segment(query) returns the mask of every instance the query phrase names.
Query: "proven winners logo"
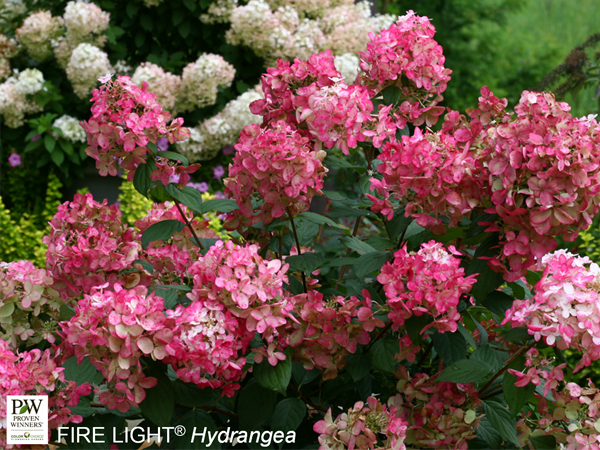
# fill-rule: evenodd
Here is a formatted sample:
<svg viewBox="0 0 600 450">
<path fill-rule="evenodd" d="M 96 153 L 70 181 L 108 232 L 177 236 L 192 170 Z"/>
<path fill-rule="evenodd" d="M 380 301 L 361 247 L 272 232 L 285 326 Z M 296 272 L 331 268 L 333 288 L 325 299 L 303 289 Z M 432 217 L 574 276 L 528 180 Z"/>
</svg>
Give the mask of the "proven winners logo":
<svg viewBox="0 0 600 450">
<path fill-rule="evenodd" d="M 20 395 L 22 396 L 7 396 L 7 444 L 48 444 L 48 396 Z"/>
</svg>

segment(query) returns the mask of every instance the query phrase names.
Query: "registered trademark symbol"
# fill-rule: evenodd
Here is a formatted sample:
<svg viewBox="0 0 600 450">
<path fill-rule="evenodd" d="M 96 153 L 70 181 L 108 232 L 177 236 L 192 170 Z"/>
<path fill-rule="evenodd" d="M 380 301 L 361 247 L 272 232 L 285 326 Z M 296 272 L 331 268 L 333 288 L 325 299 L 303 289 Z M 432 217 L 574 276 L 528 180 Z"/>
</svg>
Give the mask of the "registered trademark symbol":
<svg viewBox="0 0 600 450">
<path fill-rule="evenodd" d="M 177 436 L 181 436 L 185 435 L 186 431 L 186 429 L 184 426 L 180 425 L 176 426 L 174 431 Z"/>
</svg>

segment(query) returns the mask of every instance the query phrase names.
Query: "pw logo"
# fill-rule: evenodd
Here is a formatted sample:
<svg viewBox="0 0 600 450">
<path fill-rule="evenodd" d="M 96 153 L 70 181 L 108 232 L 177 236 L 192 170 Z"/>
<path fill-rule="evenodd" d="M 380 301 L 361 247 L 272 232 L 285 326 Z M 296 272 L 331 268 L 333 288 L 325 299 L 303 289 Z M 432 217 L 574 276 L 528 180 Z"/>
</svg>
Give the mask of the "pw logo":
<svg viewBox="0 0 600 450">
<path fill-rule="evenodd" d="M 40 397 L 40 399 L 12 399 L 12 415 L 31 413 L 35 414 L 39 414 L 39 412 L 43 401 Z"/>
</svg>

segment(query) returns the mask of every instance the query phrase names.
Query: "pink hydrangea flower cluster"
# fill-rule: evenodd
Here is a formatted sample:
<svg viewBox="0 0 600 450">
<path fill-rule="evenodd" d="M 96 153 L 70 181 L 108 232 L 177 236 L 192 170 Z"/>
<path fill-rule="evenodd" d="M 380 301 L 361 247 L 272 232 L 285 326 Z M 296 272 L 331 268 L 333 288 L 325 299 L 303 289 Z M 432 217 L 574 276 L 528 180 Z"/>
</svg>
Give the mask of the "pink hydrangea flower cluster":
<svg viewBox="0 0 600 450">
<path fill-rule="evenodd" d="M 409 11 L 407 15 L 401 18 L 388 29 L 382 30 L 379 34 L 369 33 L 370 40 L 367 44 L 367 51 L 359 53 L 361 59 L 360 64 L 362 72 L 359 76 L 359 83 L 373 85 L 379 90 L 391 85 L 399 87 L 402 91 L 402 102 L 397 115 L 402 116 L 405 124 L 407 120 L 418 126 L 427 121 L 429 126 L 435 123 L 444 109 L 434 106 L 444 98 L 440 95 L 445 91 L 452 71 L 444 67 L 445 60 L 442 47 L 433 39 L 435 29 L 427 17 L 420 17 Z"/>
<path fill-rule="evenodd" d="M 246 361 L 242 354 L 257 331 L 267 342 L 273 342 L 277 335 L 276 329 L 285 324 L 292 305 L 284 296 L 283 283 L 287 281 L 286 272 L 289 266 L 278 260 L 263 260 L 256 245 L 238 246 L 231 241 L 219 241 L 189 267 L 189 273 L 193 278 L 193 291 L 187 295 L 192 302 L 187 308 L 180 304 L 174 312 L 169 312 L 169 317 L 174 320 L 173 339 L 167 349 L 173 357 L 170 361 L 177 371 L 178 376 L 185 381 L 191 381 L 202 387 L 208 386 L 212 388 L 223 387 L 225 395 L 232 396 L 240 384 L 234 383 L 241 379 Z"/>
<path fill-rule="evenodd" d="M 411 442 L 417 446 L 434 449 L 447 449 L 468 450 L 468 440 L 475 438 L 480 419 L 476 414 L 476 410 L 482 405 L 477 392 L 471 384 L 459 384 L 448 382 L 436 382 L 435 377 L 431 378 L 426 374 L 418 373 L 411 377 L 406 367 L 402 366 L 395 372 L 399 380 L 397 386 L 399 393 L 388 400 L 388 404 L 397 408 L 398 416 L 404 421 L 409 424 L 407 432 L 412 436 Z"/>
<path fill-rule="evenodd" d="M 186 276 L 188 267 L 200 256 L 200 248 L 191 242 L 192 234 L 187 226 L 180 231 L 173 233 L 172 237 L 166 241 L 157 240 L 150 243 L 147 248 L 140 250 L 140 258 L 151 263 L 155 270 L 155 276 L 160 276 L 160 284 L 168 284 L 172 282 L 176 282 Z M 159 204 L 155 204 L 145 217 L 135 222 L 136 228 L 142 233 L 155 223 L 166 220 L 175 220 L 185 223 L 184 219 L 176 206 L 171 201 Z M 208 221 L 193 217 L 193 212 L 184 205 L 179 205 L 199 238 L 215 238 L 219 237 L 208 226 Z"/>
<path fill-rule="evenodd" d="M 43 242 L 49 247 L 46 255 L 48 274 L 54 278 L 54 289 L 58 290 L 64 299 L 79 297 L 83 293 L 89 293 L 92 287 L 102 285 L 108 281 L 111 286 L 115 283 L 125 284 L 125 278 L 118 272 L 130 267 L 133 261 L 137 259 L 140 251 L 139 236 L 133 228 L 128 228 L 121 223 L 121 213 L 115 205 L 108 206 L 106 199 L 101 203 L 94 201 L 91 194 L 76 194 L 72 202 L 66 202 L 58 207 L 58 211 L 50 223 L 51 231 L 49 236 L 44 237 Z"/>
<path fill-rule="evenodd" d="M 49 431 L 71 423 L 81 423 L 82 416 L 71 414 L 71 407 L 79 404 L 80 396 L 88 396 L 91 392 L 91 386 L 87 383 L 77 386 L 75 382 L 65 380 L 63 372 L 64 368 L 57 366 L 56 361 L 61 356 L 48 349 L 43 352 L 39 349 L 23 352 L 15 352 L 10 349 L 8 343 L 0 338 L 0 446 L 4 449 L 23 448 L 19 445 L 7 444 L 6 427 L 5 423 L 7 412 L 6 395 L 47 395 L 49 411 L 48 424 Z"/>
<path fill-rule="evenodd" d="M 183 127 L 183 118 L 175 118 L 170 125 L 167 124 L 172 114 L 163 110 L 156 100 L 156 95 L 147 91 L 148 83 L 144 81 L 141 88 L 132 82 L 128 76 L 118 76 L 115 81 L 107 80 L 100 88 L 93 91 L 92 118 L 81 124 L 88 134 L 87 154 L 96 160 L 96 166 L 103 177 L 109 174 L 113 176 L 117 175 L 117 166 L 129 170 L 128 181 L 132 181 L 135 170 L 139 164 L 144 162 L 144 157 L 149 151 L 147 147 L 148 142 L 156 143 L 160 137 L 167 136 L 170 143 L 187 139 L 190 135 L 189 129 Z"/>
<path fill-rule="evenodd" d="M 224 180 L 226 195 L 236 199 L 243 216 L 254 221 L 262 220 L 264 224 L 268 224 L 275 218 L 283 216 L 287 207 L 292 215 L 307 211 L 314 195 L 321 190 L 326 169 L 321 163 L 326 156 L 324 151 L 313 151 L 309 145 L 309 140 L 283 121 L 273 122 L 269 128 L 262 128 L 257 125 L 250 125 L 242 131 L 239 142 L 235 147 L 237 151 L 229 171 L 229 177 Z M 252 206 L 252 199 L 256 196 L 265 200 L 258 214 L 255 218 Z"/>
<path fill-rule="evenodd" d="M 17 261 L 10 263 L 0 263 L 0 334 L 0 338 L 8 342 L 13 351 L 23 344 L 32 345 L 38 343 L 44 339 L 51 343 L 55 342 L 54 330 L 60 318 L 59 308 L 64 302 L 60 297 L 57 291 L 52 288 L 54 281 L 47 273 L 46 269 L 38 269 L 29 261 Z M 39 317 L 44 313 L 44 321 Z"/>
<path fill-rule="evenodd" d="M 122 412 L 128 411 L 130 407 L 137 407 L 146 395 L 145 390 L 156 385 L 157 380 L 144 374 L 141 360 L 142 356 L 150 357 L 155 360 L 162 360 L 168 356 L 167 347 L 173 339 L 172 320 L 164 316 L 164 300 L 153 293 L 149 294 L 146 287 L 140 285 L 129 291 L 116 283 L 110 291 L 107 284 L 91 289 L 90 295 L 86 293 L 75 308 L 75 315 L 68 321 L 61 322 L 61 332 L 66 350 L 74 353 L 80 362 L 86 355 L 92 364 L 103 374 L 108 389 L 100 393 L 98 400 L 110 409 L 117 409 Z"/>
<path fill-rule="evenodd" d="M 556 390 L 560 381 L 564 381 L 564 375 L 563 370 L 566 366 L 566 363 L 553 367 L 552 361 L 540 355 L 538 349 L 532 348 L 526 354 L 527 357 L 525 365 L 526 372 L 525 373 L 512 369 L 508 369 L 508 372 L 516 376 L 517 380 L 515 386 L 522 387 L 531 383 L 536 386 L 541 385 L 543 380 L 545 382 L 544 389 L 544 397 L 552 390 Z"/>
<path fill-rule="evenodd" d="M 369 343 L 370 337 L 368 333 L 379 327 L 384 327 L 384 323 L 373 315 L 371 296 L 367 290 L 362 291 L 363 301 L 354 296 L 346 298 L 337 295 L 325 301 L 322 293 L 310 289 L 308 294 L 300 294 L 293 298 L 296 321 L 289 321 L 286 333 L 289 345 L 295 348 L 296 354 L 304 363 L 305 369 L 311 369 L 316 366 L 325 370 L 323 379 L 332 379 L 337 377 L 338 369 L 342 369 L 346 363 L 344 357 L 350 353 L 355 353 L 358 344 L 365 345 Z"/>
<path fill-rule="evenodd" d="M 413 136 L 403 136 L 401 142 L 388 142 L 383 145 L 382 151 L 378 158 L 382 162 L 377 167 L 378 172 L 383 175 L 383 180 L 371 178 L 371 190 L 375 189 L 384 199 L 379 199 L 371 195 L 367 196 L 374 202 L 373 211 L 385 214 L 390 221 L 394 213 L 392 205 L 387 199 L 391 196 L 399 201 L 406 202 L 405 215 L 416 218 L 418 224 L 443 234 L 445 227 L 439 216 L 449 216 L 448 227 L 455 227 L 460 219 L 481 204 L 482 187 L 477 178 L 477 174 L 481 173 L 482 167 L 473 150 L 460 144 L 453 136 L 443 132 L 432 133 L 428 131 L 424 134 L 417 127 Z"/>
<path fill-rule="evenodd" d="M 487 210 L 500 216 L 507 243 L 503 249 L 503 257 L 507 259 L 512 273 L 511 280 L 533 263 L 533 257 L 539 261 L 542 256 L 555 248 L 556 242 L 551 236 L 562 236 L 567 240 L 574 240 L 581 229 L 587 227 L 599 209 L 600 199 L 600 184 L 598 180 L 598 169 L 600 165 L 600 138 L 597 131 L 598 123 L 594 120 L 580 120 L 571 116 L 567 103 L 557 102 L 552 94 L 523 91 L 519 104 L 515 108 L 516 117 L 504 116 L 502 121 L 489 127 L 482 135 L 482 143 L 488 147 L 486 162 L 489 169 L 489 193 L 493 207 Z"/>
<path fill-rule="evenodd" d="M 562 350 L 574 349 L 583 353 L 582 358 L 575 367 L 574 372 L 589 365 L 600 358 L 600 304 L 599 300 L 600 284 L 600 267 L 588 259 L 562 251 L 558 251 L 543 258 L 544 271 L 542 279 L 535 285 L 535 295 L 529 299 L 514 301 L 512 307 L 507 312 L 503 324 L 508 323 L 517 327 L 527 327 L 529 333 L 537 340 L 543 339 L 546 344 L 557 347 Z"/>
<path fill-rule="evenodd" d="M 462 295 L 468 294 L 476 280 L 474 275 L 466 276 L 463 268 L 459 267 L 461 261 L 457 256 L 461 254 L 451 245 L 447 250 L 441 243 L 434 241 L 422 244 L 419 252 L 407 252 L 406 245 L 394 254 L 394 260 L 384 265 L 377 279 L 383 285 L 387 299 L 387 303 L 391 310 L 388 316 L 394 323 L 394 330 L 405 324 L 405 320 L 413 316 L 429 315 L 433 318 L 433 322 L 426 326 L 420 333 L 424 332 L 431 327 L 435 327 L 439 332 L 456 331 L 461 317 L 457 308 Z"/>
<path fill-rule="evenodd" d="M 333 421 L 331 407 L 327 412 L 324 419 L 314 424 L 313 428 L 319 435 L 320 450 L 341 450 L 346 449 L 351 450 L 358 449 L 362 450 L 383 448 L 393 450 L 406 450 L 405 442 L 408 423 L 399 417 L 397 409 L 394 405 L 389 406 L 382 404 L 380 400 L 373 397 L 368 397 L 366 404 L 360 400 L 346 413 L 341 413 Z"/>
</svg>

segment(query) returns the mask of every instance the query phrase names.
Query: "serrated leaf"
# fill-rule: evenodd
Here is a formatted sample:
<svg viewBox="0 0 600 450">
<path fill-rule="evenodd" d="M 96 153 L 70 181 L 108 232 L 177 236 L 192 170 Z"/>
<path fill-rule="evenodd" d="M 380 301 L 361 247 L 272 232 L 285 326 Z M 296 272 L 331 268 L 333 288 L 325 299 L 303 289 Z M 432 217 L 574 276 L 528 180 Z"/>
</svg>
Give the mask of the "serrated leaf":
<svg viewBox="0 0 600 450">
<path fill-rule="evenodd" d="M 443 333 L 435 332 L 432 337 L 433 345 L 440 358 L 442 358 L 446 367 L 458 361 L 465 359 L 467 355 L 467 346 L 465 338 L 458 332 L 451 333 L 447 332 Z"/>
<path fill-rule="evenodd" d="M 324 197 L 337 201 L 346 201 L 350 199 L 337 191 L 329 191 L 323 190 L 322 192 Z"/>
<path fill-rule="evenodd" d="M 242 429 L 252 430 L 257 429 L 267 423 L 272 417 L 278 394 L 274 391 L 263 387 L 253 378 L 240 392 L 238 398 L 237 411 L 239 415 L 239 422 Z"/>
<path fill-rule="evenodd" d="M 393 356 L 400 352 L 398 338 L 389 338 L 384 338 L 376 342 L 372 347 L 369 353 L 371 358 L 371 362 L 375 368 L 388 373 L 393 373 L 397 364 L 397 360 Z"/>
<path fill-rule="evenodd" d="M 379 271 L 384 264 L 392 257 L 392 252 L 388 251 L 373 251 L 375 252 L 368 253 L 361 256 L 356 260 L 353 266 L 354 271 L 357 277 L 362 280 L 368 274 L 375 271 Z"/>
<path fill-rule="evenodd" d="M 408 334 L 414 345 L 419 345 L 423 339 L 421 332 L 427 325 L 433 321 L 433 318 L 430 316 L 425 314 L 420 316 L 413 315 L 405 321 L 405 325 Z"/>
<path fill-rule="evenodd" d="M 174 184 L 169 184 L 165 186 L 165 191 L 169 194 L 175 199 L 194 211 L 202 214 L 202 202 L 203 202 L 201 193 L 197 190 L 191 187 L 187 186 L 181 189 L 180 189 Z"/>
<path fill-rule="evenodd" d="M 339 258 L 333 259 L 326 262 L 323 266 L 324 267 L 338 267 L 346 265 L 353 265 L 356 261 L 359 258 L 353 257 L 341 257 Z"/>
<path fill-rule="evenodd" d="M 295 255 L 286 257 L 285 262 L 291 265 L 289 271 L 301 271 L 305 273 L 311 273 L 322 266 L 325 261 L 321 254 L 312 252 L 308 252 L 300 255 Z"/>
<path fill-rule="evenodd" d="M 62 321 L 68 321 L 73 317 L 76 315 L 75 310 L 71 307 L 65 304 L 62 304 L 60 308 L 60 317 Z"/>
<path fill-rule="evenodd" d="M 502 437 L 490 423 L 486 416 L 481 419 L 480 425 L 477 429 L 477 435 L 481 438 L 486 442 L 490 449 L 499 449 L 502 443 Z"/>
<path fill-rule="evenodd" d="M 164 310 L 173 309 L 176 307 L 178 298 L 179 296 L 176 290 L 172 289 L 159 289 L 154 291 L 155 295 L 164 299 Z"/>
<path fill-rule="evenodd" d="M 542 279 L 542 273 L 533 271 L 529 271 L 526 275 L 526 279 L 529 284 L 529 285 L 534 286 Z"/>
<path fill-rule="evenodd" d="M 316 213 L 310 212 L 304 212 L 297 215 L 297 217 L 301 217 L 320 225 L 323 224 L 330 226 L 334 228 L 341 229 L 345 231 L 349 231 L 347 229 L 341 226 L 336 223 L 331 219 L 325 216 Z"/>
<path fill-rule="evenodd" d="M 149 243 L 157 240 L 161 240 L 163 241 L 169 239 L 176 232 L 182 231 L 185 225 L 184 223 L 177 220 L 165 220 L 154 224 L 144 231 L 141 242 L 144 249 L 149 245 Z"/>
<path fill-rule="evenodd" d="M 309 246 L 317 235 L 320 229 L 319 225 L 311 221 L 301 218 L 295 219 L 295 225 L 298 238 L 300 245 Z M 291 239 L 295 245 L 295 243 L 292 236 L 288 234 L 288 239 Z M 285 235 L 284 238 L 285 241 Z"/>
<path fill-rule="evenodd" d="M 357 252 L 362 255 L 369 253 L 375 252 L 376 250 L 375 248 L 363 241 L 353 236 L 346 236 L 340 239 L 340 240 L 346 247 L 356 251 Z"/>
<path fill-rule="evenodd" d="M 503 366 L 496 355 L 496 351 L 486 344 L 478 348 L 471 354 L 470 359 L 473 360 L 478 360 L 487 364 L 492 367 L 495 371 L 499 370 Z"/>
<path fill-rule="evenodd" d="M 350 163 L 346 160 L 332 155 L 328 155 L 324 161 L 324 165 L 329 168 L 337 169 L 341 169 L 348 168 L 357 170 L 360 174 L 365 173 L 367 169 L 365 167 L 354 165 Z"/>
<path fill-rule="evenodd" d="M 552 436 L 547 436 L 541 435 L 543 436 L 530 436 L 529 440 L 533 445 L 536 450 L 554 450 L 559 447 L 557 447 L 556 437 Z"/>
<path fill-rule="evenodd" d="M 255 378 L 260 385 L 268 389 L 285 394 L 286 391 L 291 379 L 292 367 L 291 359 L 288 355 L 284 361 L 278 361 L 277 365 L 273 366 L 266 360 L 259 364 L 254 366 L 253 372 Z"/>
<path fill-rule="evenodd" d="M 208 200 L 202 203 L 201 212 L 205 213 L 209 211 L 215 211 L 223 213 L 228 213 L 233 211 L 239 209 L 238 205 L 234 200 L 230 199 L 211 199 L 213 200 Z"/>
<path fill-rule="evenodd" d="M 176 152 L 170 151 L 161 151 L 157 153 L 157 156 L 161 157 L 166 158 L 173 161 L 179 161 L 181 162 L 183 166 L 187 167 L 189 164 L 188 158 Z"/>
<path fill-rule="evenodd" d="M 282 431 L 286 433 L 289 431 L 295 431 L 300 425 L 303 420 L 306 416 L 307 412 L 306 404 L 301 400 L 297 398 L 288 398 L 279 402 L 275 408 L 271 423 L 271 429 L 275 431 Z"/>
<path fill-rule="evenodd" d="M 476 360 L 470 360 L 464 359 L 455 362 L 446 368 L 437 379 L 438 382 L 470 383 L 479 383 L 491 377 L 495 372 L 494 368 L 483 362 Z"/>
<path fill-rule="evenodd" d="M 516 445 L 518 445 L 517 437 L 516 420 L 511 420 L 509 411 L 506 407 L 498 402 L 491 400 L 486 400 L 482 402 L 484 411 L 490 423 L 502 436 L 506 440 L 511 442 Z"/>
<path fill-rule="evenodd" d="M 164 427 L 169 426 L 174 411 L 175 401 L 170 379 L 164 373 L 157 370 L 152 371 L 148 371 L 147 376 L 156 378 L 158 382 L 156 386 L 146 390 L 146 397 L 139 405 L 143 415 L 156 425 Z"/>
<path fill-rule="evenodd" d="M 526 342 L 533 338 L 533 336 L 529 334 L 527 327 L 518 327 L 516 328 L 512 328 L 508 330 L 504 336 L 506 340 L 513 341 L 522 342 Z"/>
<path fill-rule="evenodd" d="M 383 100 L 385 105 L 392 105 L 397 103 L 403 98 L 402 91 L 400 88 L 394 85 L 386 87 L 381 93 L 383 94 Z"/>
<path fill-rule="evenodd" d="M 310 370 L 305 369 L 302 363 L 293 360 L 292 365 L 292 376 L 295 382 L 299 385 L 303 385 L 309 383 L 321 375 L 318 369 L 314 368 Z"/>
</svg>

